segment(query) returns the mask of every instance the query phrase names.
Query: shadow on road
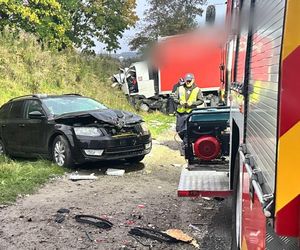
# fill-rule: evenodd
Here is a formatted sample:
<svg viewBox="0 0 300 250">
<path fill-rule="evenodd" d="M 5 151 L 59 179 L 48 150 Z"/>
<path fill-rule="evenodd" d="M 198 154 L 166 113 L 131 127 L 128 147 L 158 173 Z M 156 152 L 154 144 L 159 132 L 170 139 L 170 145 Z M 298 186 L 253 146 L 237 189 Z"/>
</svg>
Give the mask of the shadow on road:
<svg viewBox="0 0 300 250">
<path fill-rule="evenodd" d="M 232 198 L 228 198 L 221 202 L 220 201 L 220 205 L 219 210 L 214 216 L 211 221 L 211 223 L 208 227 L 208 231 L 205 237 L 203 238 L 202 243 L 200 249 L 213 250 L 223 250 L 230 249 L 231 245 L 231 227 L 232 223 L 231 218 L 232 218 L 231 209 Z"/>
<path fill-rule="evenodd" d="M 81 165 L 75 166 L 77 167 L 72 170 L 77 171 L 79 172 L 77 173 L 85 174 L 89 174 L 93 173 L 96 175 L 105 175 L 105 173 L 108 168 L 115 169 L 124 169 L 126 173 L 142 171 L 145 167 L 144 163 L 140 162 L 141 163 L 128 163 L 124 161 L 118 160 L 120 161 L 106 161 L 100 162 L 86 163 Z"/>
</svg>

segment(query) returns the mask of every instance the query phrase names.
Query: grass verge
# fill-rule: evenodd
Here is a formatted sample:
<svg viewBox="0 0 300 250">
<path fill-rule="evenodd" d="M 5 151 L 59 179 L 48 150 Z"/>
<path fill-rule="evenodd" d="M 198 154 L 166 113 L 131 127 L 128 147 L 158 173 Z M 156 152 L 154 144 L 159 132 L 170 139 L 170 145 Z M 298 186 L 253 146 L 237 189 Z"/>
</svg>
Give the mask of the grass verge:
<svg viewBox="0 0 300 250">
<path fill-rule="evenodd" d="M 14 202 L 19 195 L 23 195 L 33 193 L 40 185 L 44 183 L 50 178 L 64 173 L 64 169 L 54 164 L 52 164 L 48 161 L 44 161 L 40 160 L 36 161 L 28 161 L 12 160 L 8 158 L 4 157 L 0 157 L 0 204 L 8 204 Z"/>
<path fill-rule="evenodd" d="M 175 122 L 175 117 L 173 116 L 168 116 L 163 114 L 159 112 L 153 112 L 155 113 L 151 113 L 143 115 L 142 116 L 144 120 L 147 124 L 151 133 L 153 139 L 157 139 L 157 137 L 165 131 L 169 129 Z"/>
</svg>

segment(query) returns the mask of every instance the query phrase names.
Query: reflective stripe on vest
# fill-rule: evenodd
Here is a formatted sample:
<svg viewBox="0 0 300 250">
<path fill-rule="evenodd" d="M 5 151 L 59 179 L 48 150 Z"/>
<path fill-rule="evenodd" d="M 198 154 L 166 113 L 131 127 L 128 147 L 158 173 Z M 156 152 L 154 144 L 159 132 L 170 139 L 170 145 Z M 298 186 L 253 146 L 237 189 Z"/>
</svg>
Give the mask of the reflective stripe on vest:
<svg viewBox="0 0 300 250">
<path fill-rule="evenodd" d="M 192 102 L 192 103 L 197 101 L 197 97 L 200 89 L 197 87 L 193 89 L 190 95 L 188 100 L 186 100 L 186 88 L 185 90 L 184 86 L 180 86 L 179 89 L 179 101 L 182 102 Z M 181 105 L 179 105 L 177 109 L 177 112 L 180 113 L 190 113 L 192 110 L 192 108 L 188 108 Z"/>
</svg>

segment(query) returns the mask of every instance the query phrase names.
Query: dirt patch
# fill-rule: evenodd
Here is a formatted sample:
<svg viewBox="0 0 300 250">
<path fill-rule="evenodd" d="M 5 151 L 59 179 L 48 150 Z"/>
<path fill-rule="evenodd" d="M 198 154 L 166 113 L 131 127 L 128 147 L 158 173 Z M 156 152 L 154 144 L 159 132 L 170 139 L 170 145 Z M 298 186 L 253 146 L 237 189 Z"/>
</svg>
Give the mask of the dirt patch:
<svg viewBox="0 0 300 250">
<path fill-rule="evenodd" d="M 206 200 L 202 198 L 193 199 L 189 198 L 178 198 L 176 193 L 181 167 L 175 167 L 174 164 L 183 165 L 185 161 L 176 150 L 164 145 L 164 140 L 160 139 L 160 144 L 154 144 L 151 154 L 146 157 L 142 164 L 127 165 L 120 162 L 95 164 L 83 167 L 79 172 L 84 174 L 95 173 L 99 179 L 95 181 L 83 181 L 73 182 L 68 180 L 67 176 L 49 183 L 40 189 L 38 193 L 18 200 L 15 205 L 0 208 L 0 249 L 149 249 L 127 234 L 131 228 L 137 226 L 166 230 L 172 228 L 177 228 L 196 238 L 202 249 L 229 249 L 230 225 L 228 220 L 230 213 L 227 201 Z M 87 214 L 105 218 L 114 224 L 111 230 L 99 229 L 91 225 L 81 224 L 75 221 L 74 216 L 78 214 Z M 140 238 L 141 243 L 151 244 L 152 249 L 196 249 L 188 244 L 164 244 Z M 105 176 L 105 171 L 108 167 L 123 168 L 127 171 L 123 177 Z M 66 208 L 70 210 L 61 224 L 55 222 L 56 211 L 61 208 Z M 199 230 L 192 228 L 189 224 L 195 224 Z M 171 140 L 166 136 L 165 141 Z"/>
</svg>

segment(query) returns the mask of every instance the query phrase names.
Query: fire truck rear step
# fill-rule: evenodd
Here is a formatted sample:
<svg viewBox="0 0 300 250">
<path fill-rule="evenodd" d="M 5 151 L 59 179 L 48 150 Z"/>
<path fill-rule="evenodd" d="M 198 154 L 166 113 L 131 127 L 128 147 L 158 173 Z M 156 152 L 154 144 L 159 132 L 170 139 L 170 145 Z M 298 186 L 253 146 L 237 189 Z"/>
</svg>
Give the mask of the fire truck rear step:
<svg viewBox="0 0 300 250">
<path fill-rule="evenodd" d="M 231 194 L 229 172 L 223 172 L 212 170 L 188 170 L 187 168 L 183 168 L 180 179 L 178 190 L 178 197 L 195 197 L 199 196 L 212 197 L 226 197 Z"/>
<path fill-rule="evenodd" d="M 283 237 L 276 235 L 273 228 L 269 226 L 267 226 L 266 241 L 266 250 L 282 249 L 291 250 L 299 250 L 298 241 L 298 239 L 296 238 L 287 237 Z"/>
</svg>

